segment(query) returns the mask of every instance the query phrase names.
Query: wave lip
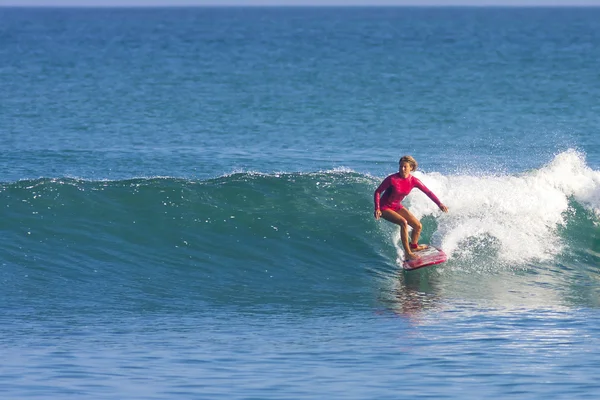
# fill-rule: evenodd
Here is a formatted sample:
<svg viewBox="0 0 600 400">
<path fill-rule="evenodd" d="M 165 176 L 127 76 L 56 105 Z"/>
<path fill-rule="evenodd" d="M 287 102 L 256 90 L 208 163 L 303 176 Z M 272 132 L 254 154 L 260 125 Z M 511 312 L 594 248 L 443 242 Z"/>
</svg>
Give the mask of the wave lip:
<svg viewBox="0 0 600 400">
<path fill-rule="evenodd" d="M 593 170 L 585 164 L 585 155 L 572 149 L 556 155 L 548 164 L 538 169 L 515 175 L 455 175 L 447 176 L 437 173 L 415 173 L 451 209 L 448 214 L 441 214 L 435 205 L 421 192 L 413 191 L 409 197 L 407 203 L 411 211 L 425 222 L 425 231 L 428 223 L 434 226 L 430 240 L 443 248 L 451 259 L 474 262 L 479 258 L 492 259 L 496 265 L 524 266 L 530 263 L 551 261 L 565 251 L 565 246 L 571 241 L 564 235 L 573 232 L 567 228 L 574 219 L 574 213 L 579 207 L 581 212 L 589 213 L 589 218 L 596 222 L 600 216 L 600 172 Z M 402 248 L 396 244 L 399 259 L 403 256 Z M 399 242 L 399 234 L 393 239 Z M 585 229 L 594 229 L 588 225 Z"/>
</svg>

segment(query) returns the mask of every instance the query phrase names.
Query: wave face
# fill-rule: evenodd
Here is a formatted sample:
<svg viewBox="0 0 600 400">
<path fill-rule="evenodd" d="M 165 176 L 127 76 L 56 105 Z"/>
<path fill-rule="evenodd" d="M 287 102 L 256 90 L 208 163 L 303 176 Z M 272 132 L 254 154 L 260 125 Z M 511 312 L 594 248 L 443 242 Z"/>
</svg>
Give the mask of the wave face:
<svg viewBox="0 0 600 400">
<path fill-rule="evenodd" d="M 202 181 L 158 177 L 117 181 L 88 181 L 70 178 L 25 180 L 0 184 L 3 203 L 2 228 L 4 241 L 1 276 L 5 289 L 1 297 L 5 304 L 34 306 L 38 302 L 59 307 L 75 303 L 80 307 L 161 309 L 173 307 L 198 310 L 202 304 L 245 305 L 282 303 L 291 306 L 306 304 L 333 305 L 366 304 L 386 276 L 397 273 L 401 252 L 397 228 L 384 221 L 375 221 L 372 216 L 372 192 L 382 179 L 346 170 L 324 172 L 267 174 L 243 172 Z M 558 269 L 575 262 L 575 269 L 591 269 L 600 261 L 600 240 L 597 232 L 600 213 L 600 172 L 589 169 L 582 154 L 572 150 L 559 154 L 544 167 L 518 175 L 444 175 L 437 173 L 415 173 L 451 210 L 444 215 L 418 190 L 409 195 L 406 204 L 424 223 L 422 241 L 441 245 L 451 258 L 436 271 L 470 273 L 489 270 Z"/>
</svg>

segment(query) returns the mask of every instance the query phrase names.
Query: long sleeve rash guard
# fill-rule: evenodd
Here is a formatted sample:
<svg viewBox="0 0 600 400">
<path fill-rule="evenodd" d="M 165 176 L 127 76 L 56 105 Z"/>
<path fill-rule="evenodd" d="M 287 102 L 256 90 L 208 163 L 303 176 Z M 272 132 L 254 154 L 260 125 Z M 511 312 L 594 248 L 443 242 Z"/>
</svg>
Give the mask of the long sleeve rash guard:
<svg viewBox="0 0 600 400">
<path fill-rule="evenodd" d="M 415 186 L 429 197 L 434 202 L 439 206 L 442 204 L 433 192 L 428 189 L 419 179 L 411 175 L 406 178 L 402 178 L 399 172 L 386 177 L 376 190 L 374 193 L 375 210 L 379 209 L 383 210 L 390 209 L 395 211 L 403 208 L 402 201 L 411 191 Z M 382 192 L 384 196 L 380 196 Z"/>
</svg>

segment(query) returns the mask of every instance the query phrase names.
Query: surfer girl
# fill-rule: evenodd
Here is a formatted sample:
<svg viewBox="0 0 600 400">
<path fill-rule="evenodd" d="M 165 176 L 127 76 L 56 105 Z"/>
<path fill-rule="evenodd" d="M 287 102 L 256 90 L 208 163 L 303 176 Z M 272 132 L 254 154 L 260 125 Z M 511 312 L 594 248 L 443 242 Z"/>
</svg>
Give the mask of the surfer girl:
<svg viewBox="0 0 600 400">
<path fill-rule="evenodd" d="M 399 172 L 388 176 L 383 181 L 374 192 L 374 204 L 375 208 L 374 215 L 377 221 L 381 216 L 388 221 L 399 225 L 401 229 L 401 240 L 405 251 L 406 259 L 415 259 L 419 256 L 413 252 L 427 248 L 427 245 L 419 245 L 418 242 L 422 228 L 421 222 L 405 207 L 400 202 L 405 198 L 415 186 L 424 193 L 444 212 L 448 212 L 448 208 L 418 179 L 410 174 L 417 169 L 418 165 L 416 161 L 412 156 L 406 155 L 399 159 Z M 411 242 L 408 241 L 408 226 L 412 226 Z"/>
</svg>

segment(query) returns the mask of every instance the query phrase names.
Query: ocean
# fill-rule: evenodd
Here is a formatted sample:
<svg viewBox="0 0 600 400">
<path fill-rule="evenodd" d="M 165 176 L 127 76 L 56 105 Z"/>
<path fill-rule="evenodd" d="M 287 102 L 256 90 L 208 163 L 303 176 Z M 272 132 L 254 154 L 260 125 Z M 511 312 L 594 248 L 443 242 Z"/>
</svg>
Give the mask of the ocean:
<svg viewBox="0 0 600 400">
<path fill-rule="evenodd" d="M 600 397 L 600 72 L 600 8 L 217 7 L 213 8 L 0 8 L 0 233 L 0 397 L 8 399 L 498 399 L 588 399 Z M 416 189 L 404 203 L 423 223 L 422 242 L 442 247 L 450 257 L 445 264 L 410 272 L 403 271 L 398 227 L 373 217 L 373 191 L 387 175 L 397 172 L 399 157 L 410 153 L 420 164 L 415 174 L 450 208 L 446 215 Z"/>
</svg>

